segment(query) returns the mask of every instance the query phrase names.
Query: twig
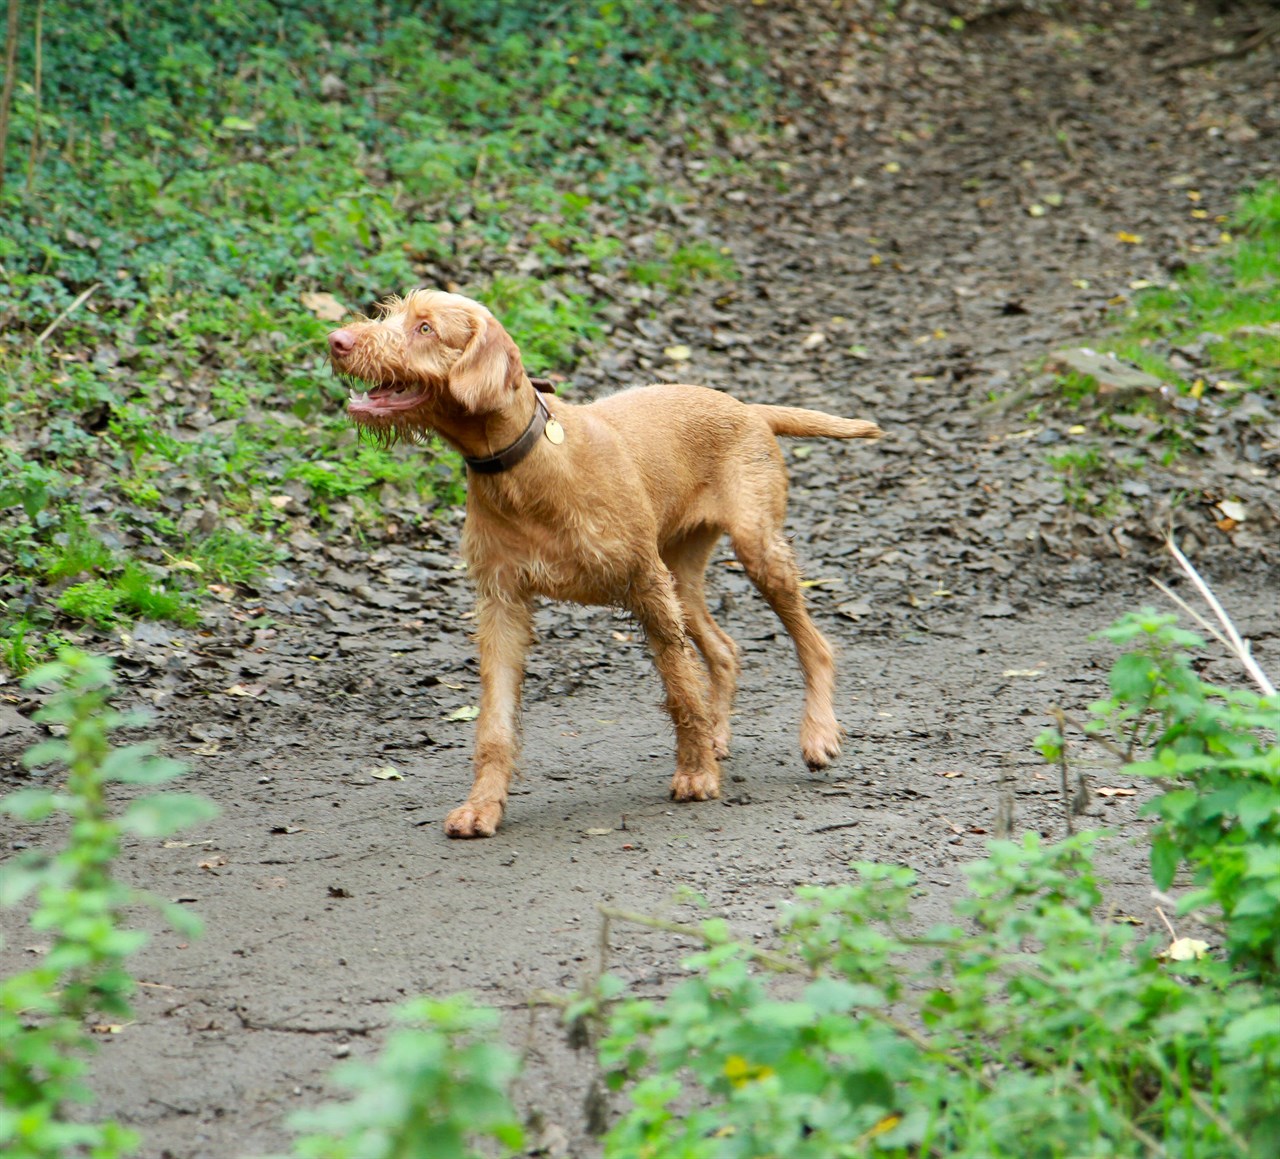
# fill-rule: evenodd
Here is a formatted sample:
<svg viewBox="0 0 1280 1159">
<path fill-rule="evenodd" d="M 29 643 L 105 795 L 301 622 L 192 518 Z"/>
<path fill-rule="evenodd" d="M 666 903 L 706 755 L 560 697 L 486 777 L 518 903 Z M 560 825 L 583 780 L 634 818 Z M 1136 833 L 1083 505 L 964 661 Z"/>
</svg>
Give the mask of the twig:
<svg viewBox="0 0 1280 1159">
<path fill-rule="evenodd" d="M 1231 651 L 1231 645 L 1227 638 L 1215 626 L 1159 579 L 1155 577 L 1148 577 L 1153 585 L 1180 608 L 1225 648 Z"/>
<path fill-rule="evenodd" d="M 1273 18 L 1266 22 L 1251 36 L 1232 49 L 1211 51 L 1200 55 L 1182 59 L 1163 62 L 1154 66 L 1156 74 L 1244 57 L 1270 40 L 1280 34 L 1280 18 Z"/>
<path fill-rule="evenodd" d="M 1156 912 L 1168 931 L 1171 938 L 1177 941 L 1177 934 L 1175 929 L 1172 925 L 1160 906 L 1156 906 Z"/>
<path fill-rule="evenodd" d="M 58 326 L 92 294 L 103 284 L 99 282 L 93 284 L 85 290 L 53 320 L 35 340 L 34 345 L 39 346 L 56 330 Z"/>
<path fill-rule="evenodd" d="M 1059 747 L 1059 763 L 1061 778 L 1061 793 L 1067 832 L 1069 836 L 1074 834 L 1073 812 L 1069 784 L 1070 777 L 1067 756 L 1066 717 L 1062 709 L 1055 706 L 1050 709 L 1050 713 L 1057 722 L 1060 742 Z"/>
<path fill-rule="evenodd" d="M 35 21 L 34 77 L 34 104 L 31 139 L 28 160 L 27 183 L 27 193 L 30 197 L 34 193 L 35 173 L 39 150 L 42 83 L 42 24 L 44 0 L 38 0 Z"/>
<path fill-rule="evenodd" d="M 1253 657 L 1247 640 L 1242 639 L 1230 618 L 1205 581 L 1176 544 L 1171 535 L 1166 540 L 1166 546 L 1194 584 L 1218 620 L 1230 642 L 1228 646 L 1266 697 L 1276 697 L 1276 689 Z"/>
<path fill-rule="evenodd" d="M 18 33 L 19 0 L 9 0 L 8 7 L 5 50 L 5 72 L 2 92 L 0 92 L 0 194 L 3 194 L 5 162 L 12 96 L 14 86 Z"/>
</svg>

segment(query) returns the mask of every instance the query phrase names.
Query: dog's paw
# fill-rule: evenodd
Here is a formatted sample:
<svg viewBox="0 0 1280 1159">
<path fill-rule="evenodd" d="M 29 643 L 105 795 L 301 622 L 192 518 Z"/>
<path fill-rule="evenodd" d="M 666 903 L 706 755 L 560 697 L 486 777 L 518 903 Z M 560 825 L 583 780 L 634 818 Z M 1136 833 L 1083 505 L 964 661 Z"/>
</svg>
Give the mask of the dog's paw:
<svg viewBox="0 0 1280 1159">
<path fill-rule="evenodd" d="M 498 828 L 503 812 L 503 806 L 495 801 L 477 805 L 467 802 L 450 812 L 445 821 L 445 834 L 452 838 L 476 838 L 493 836 Z"/>
<path fill-rule="evenodd" d="M 718 798 L 720 794 L 720 780 L 718 771 L 691 773 L 677 771 L 672 781 L 670 793 L 672 798 L 677 801 L 704 801 Z"/>
<path fill-rule="evenodd" d="M 810 770 L 816 771 L 827 767 L 841 753 L 841 744 L 842 730 L 833 718 L 826 722 L 815 722 L 806 720 L 801 731 L 801 746 L 804 759 Z"/>
</svg>

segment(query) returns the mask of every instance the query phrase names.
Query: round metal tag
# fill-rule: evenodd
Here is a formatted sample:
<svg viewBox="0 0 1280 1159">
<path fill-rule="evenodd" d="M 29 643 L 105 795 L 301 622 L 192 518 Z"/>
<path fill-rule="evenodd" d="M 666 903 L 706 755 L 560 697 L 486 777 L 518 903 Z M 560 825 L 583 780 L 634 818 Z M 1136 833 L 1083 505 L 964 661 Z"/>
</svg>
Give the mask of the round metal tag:
<svg viewBox="0 0 1280 1159">
<path fill-rule="evenodd" d="M 545 437 L 554 445 L 559 445 L 563 443 L 565 436 L 563 428 L 555 418 L 551 417 L 546 422 L 544 430 Z"/>
</svg>

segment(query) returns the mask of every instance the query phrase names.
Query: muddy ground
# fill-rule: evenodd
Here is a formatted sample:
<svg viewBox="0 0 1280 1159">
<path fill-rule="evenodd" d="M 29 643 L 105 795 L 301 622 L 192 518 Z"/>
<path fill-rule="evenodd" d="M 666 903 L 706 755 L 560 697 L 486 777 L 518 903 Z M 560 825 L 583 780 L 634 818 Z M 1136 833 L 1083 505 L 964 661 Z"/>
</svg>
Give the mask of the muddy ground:
<svg viewBox="0 0 1280 1159">
<path fill-rule="evenodd" d="M 788 166 L 781 183 L 675 174 L 702 193 L 685 214 L 732 250 L 743 276 L 656 311 L 620 301 L 612 333 L 567 387 L 576 399 L 645 379 L 702 381 L 750 400 L 799 404 L 878 420 L 890 434 L 880 445 L 791 444 L 791 528 L 809 579 L 814 615 L 841 652 L 838 710 L 849 736 L 844 757 L 824 776 L 807 774 L 795 740 L 802 693 L 788 640 L 726 553 L 713 563 L 712 606 L 744 648 L 744 671 L 722 801 L 677 807 L 666 800 L 674 747 L 644 647 L 629 623 L 607 611 L 545 606 L 527 681 L 525 771 L 495 840 L 448 842 L 440 822 L 467 791 L 472 723 L 448 718 L 478 698 L 456 512 L 414 542 L 320 542 L 298 517 L 291 559 L 256 599 L 229 604 L 212 638 L 148 625 L 113 643 L 129 701 L 152 706 L 163 748 L 191 762 L 190 787 L 219 803 L 222 816 L 176 844 L 131 847 L 126 875 L 199 911 L 208 931 L 192 944 L 160 929 L 137 961 L 137 1020 L 103 1039 L 93 1078 L 101 1111 L 142 1131 L 142 1155 L 190 1159 L 257 1155 L 287 1146 L 286 1114 L 335 1093 L 326 1076 L 337 1059 L 375 1054 L 393 1006 L 412 994 L 467 991 L 507 1011 L 507 1037 L 528 1054 L 518 1100 L 544 1123 L 549 1153 L 593 1155 L 582 1114 L 591 1061 L 567 1049 L 553 1011 L 525 1011 L 534 990 L 568 991 L 597 963 L 601 902 L 671 918 L 721 913 L 744 936 L 767 939 L 779 904 L 797 884 L 846 880 L 854 858 L 909 864 L 921 877 L 921 921 L 944 914 L 995 826 L 1001 777 L 1012 783 L 1016 830 L 1065 831 L 1055 778 L 1030 748 L 1054 704 L 1079 717 L 1102 692 L 1112 650 L 1089 635 L 1127 609 L 1159 600 L 1145 575 L 1171 572 L 1155 546 L 1175 489 L 1188 495 L 1172 517 L 1271 671 L 1280 670 L 1275 545 L 1276 427 L 1246 458 L 1226 433 L 1206 460 L 1140 475 L 1121 512 L 1106 522 L 1066 508 L 1044 457 L 1091 417 L 1056 403 L 1028 365 L 1047 352 L 1095 336 L 1105 304 L 1139 279 L 1166 281 L 1193 244 L 1211 244 L 1222 226 L 1189 216 L 1188 188 L 1221 214 L 1241 187 L 1275 169 L 1280 142 L 1276 47 L 1208 69 L 1156 72 L 1158 63 L 1212 46 L 1254 10 L 1232 8 L 1225 31 L 1204 19 L 1092 5 L 1057 20 L 1015 12 L 973 22 L 962 35 L 925 32 L 923 7 L 883 34 L 871 33 L 867 5 L 836 19 L 746 4 L 782 80 L 802 99 L 782 140 L 748 158 L 757 175 Z M 1085 822 L 1120 829 L 1106 860 L 1116 907 L 1156 929 L 1146 867 L 1137 797 L 1095 797 Z M 662 994 L 680 976 L 678 938 L 619 927 L 607 963 L 645 994 Z M 1232 535 L 1216 528 L 1213 501 L 1231 493 L 1257 514 Z M 35 727 L 8 709 L 4 772 Z M 0 966 L 18 964 L 34 935 L 10 930 Z M 1090 752 L 1094 786 L 1129 787 Z"/>
</svg>

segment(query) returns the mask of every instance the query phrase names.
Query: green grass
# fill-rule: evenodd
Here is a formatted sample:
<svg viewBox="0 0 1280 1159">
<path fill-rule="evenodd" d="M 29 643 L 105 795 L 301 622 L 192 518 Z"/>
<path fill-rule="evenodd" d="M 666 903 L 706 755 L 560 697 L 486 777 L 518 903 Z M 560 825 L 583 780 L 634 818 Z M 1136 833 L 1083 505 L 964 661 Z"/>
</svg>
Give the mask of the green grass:
<svg viewBox="0 0 1280 1159">
<path fill-rule="evenodd" d="M 1212 395 L 1227 403 L 1252 390 L 1280 400 L 1280 275 L 1280 184 L 1267 182 L 1240 197 L 1228 241 L 1210 261 L 1187 266 L 1170 285 L 1138 292 L 1108 348 L 1190 396 Z M 1202 344 L 1204 365 L 1191 372 L 1170 363 L 1173 347 Z M 1080 394 L 1080 383 L 1063 382 L 1067 394 Z"/>
<path fill-rule="evenodd" d="M 683 156 L 713 156 L 718 140 L 763 123 L 770 96 L 729 15 L 689 10 L 670 0 L 501 3 L 497 0 L 280 5 L 264 0 L 208 0 L 162 8 L 132 0 L 105 9 L 52 0 L 43 6 L 43 84 L 36 110 L 33 23 L 24 6 L 0 218 L 0 627 L 29 621 L 45 633 L 74 619 L 117 625 L 144 611 L 117 594 L 124 565 L 188 561 L 169 581 L 195 598 L 208 582 L 247 584 L 281 554 L 275 539 L 292 525 L 275 503 L 285 483 L 307 487 L 306 517 L 374 529 L 383 487 L 417 495 L 425 509 L 461 500 L 458 456 L 428 447 L 371 448 L 355 441 L 342 409 L 343 388 L 324 362 L 326 322 L 302 304 L 304 293 L 328 293 L 354 312 L 415 284 L 450 285 L 487 301 L 521 345 L 530 371 L 568 370 L 602 334 L 603 286 L 647 285 L 649 294 L 679 293 L 697 279 L 733 276 L 732 258 L 711 241 L 651 226 L 680 195 L 661 180 L 662 142 L 679 140 Z M 200 547 L 182 529 L 208 504 L 235 521 L 236 533 Z M 627 240 L 639 231 L 659 238 L 641 264 Z M 35 339 L 92 288 L 41 343 Z M 36 164 L 26 170 L 38 119 Z"/>
</svg>

